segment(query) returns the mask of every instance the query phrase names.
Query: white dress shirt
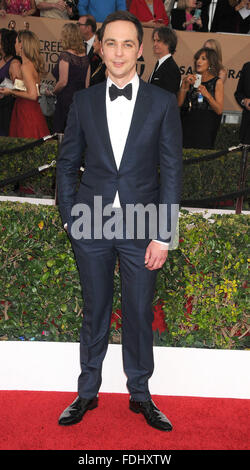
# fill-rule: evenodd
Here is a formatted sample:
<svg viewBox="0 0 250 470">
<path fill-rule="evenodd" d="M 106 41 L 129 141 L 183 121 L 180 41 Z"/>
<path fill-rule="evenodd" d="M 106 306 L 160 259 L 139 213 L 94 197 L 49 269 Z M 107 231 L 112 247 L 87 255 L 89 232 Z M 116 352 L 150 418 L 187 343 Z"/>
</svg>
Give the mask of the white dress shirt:
<svg viewBox="0 0 250 470">
<path fill-rule="evenodd" d="M 111 101 L 109 95 L 109 88 L 113 83 L 109 77 L 107 78 L 106 97 L 106 102 L 107 120 L 110 138 L 115 160 L 118 171 L 120 166 L 120 165 L 126 142 L 128 135 L 133 113 L 138 90 L 139 88 L 139 78 L 136 73 L 132 80 L 125 85 L 132 82 L 132 99 L 130 100 L 123 96 L 118 96 L 115 100 Z M 112 207 L 121 207 L 119 197 L 118 190 Z"/>
<path fill-rule="evenodd" d="M 88 41 L 84 41 L 85 44 L 86 42 L 86 54 L 88 54 L 90 50 L 93 45 L 95 37 L 95 35 L 91 37 Z"/>
<path fill-rule="evenodd" d="M 170 53 L 164 56 L 159 59 L 159 63 L 157 68 L 156 71 L 160 66 L 160 64 L 161 66 L 163 62 L 170 57 L 171 57 L 171 54 Z"/>
</svg>

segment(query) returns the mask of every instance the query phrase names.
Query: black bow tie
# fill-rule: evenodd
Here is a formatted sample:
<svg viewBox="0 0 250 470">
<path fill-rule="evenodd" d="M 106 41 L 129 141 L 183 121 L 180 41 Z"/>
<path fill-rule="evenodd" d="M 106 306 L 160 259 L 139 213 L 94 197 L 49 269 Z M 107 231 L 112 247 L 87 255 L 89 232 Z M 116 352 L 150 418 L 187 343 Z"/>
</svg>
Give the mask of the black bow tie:
<svg viewBox="0 0 250 470">
<path fill-rule="evenodd" d="M 132 98 L 132 85 L 131 83 L 126 86 L 126 87 L 122 89 L 118 88 L 113 84 L 109 87 L 109 94 L 111 101 L 115 100 L 118 96 L 124 96 L 129 100 L 133 99 Z"/>
</svg>

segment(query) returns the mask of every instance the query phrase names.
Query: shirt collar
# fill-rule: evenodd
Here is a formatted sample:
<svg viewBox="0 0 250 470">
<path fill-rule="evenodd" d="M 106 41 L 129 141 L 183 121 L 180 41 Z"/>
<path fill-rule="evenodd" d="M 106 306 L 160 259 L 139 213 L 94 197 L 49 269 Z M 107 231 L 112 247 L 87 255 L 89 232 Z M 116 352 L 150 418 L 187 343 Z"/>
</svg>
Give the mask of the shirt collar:
<svg viewBox="0 0 250 470">
<path fill-rule="evenodd" d="M 171 57 L 171 54 L 170 53 L 164 56 L 159 59 L 159 67 L 167 58 Z"/>
<path fill-rule="evenodd" d="M 86 42 L 90 47 L 91 48 L 92 47 L 95 37 L 95 35 L 94 35 L 87 41 L 83 41 Z"/>
</svg>

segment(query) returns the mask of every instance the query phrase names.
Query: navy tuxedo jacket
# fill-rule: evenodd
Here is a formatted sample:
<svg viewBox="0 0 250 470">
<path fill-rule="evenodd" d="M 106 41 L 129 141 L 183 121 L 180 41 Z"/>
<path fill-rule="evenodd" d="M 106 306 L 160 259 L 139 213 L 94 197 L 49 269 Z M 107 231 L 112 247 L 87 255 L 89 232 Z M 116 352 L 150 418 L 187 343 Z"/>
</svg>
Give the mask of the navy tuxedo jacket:
<svg viewBox="0 0 250 470">
<path fill-rule="evenodd" d="M 69 113 L 63 141 L 57 164 L 57 182 L 59 206 L 63 223 L 71 224 L 72 220 L 71 213 L 72 206 L 76 203 L 83 203 L 93 206 L 94 196 L 102 196 L 104 205 L 112 203 L 118 189 L 121 205 L 141 203 L 145 206 L 149 203 L 162 204 L 178 204 L 180 200 L 182 172 L 182 132 L 180 118 L 176 98 L 173 94 L 140 80 L 139 88 L 128 136 L 119 169 L 117 168 L 109 135 L 106 113 L 106 81 L 82 91 L 76 92 Z M 78 190 L 76 189 L 83 151 L 85 151 L 85 167 Z"/>
</svg>

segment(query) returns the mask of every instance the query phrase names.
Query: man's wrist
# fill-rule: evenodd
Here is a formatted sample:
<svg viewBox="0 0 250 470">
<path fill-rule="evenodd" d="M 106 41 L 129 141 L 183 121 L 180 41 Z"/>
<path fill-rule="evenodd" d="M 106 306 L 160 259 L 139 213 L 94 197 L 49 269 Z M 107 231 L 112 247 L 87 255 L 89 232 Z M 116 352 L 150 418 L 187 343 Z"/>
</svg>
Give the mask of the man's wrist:
<svg viewBox="0 0 250 470">
<path fill-rule="evenodd" d="M 169 243 L 160 241 L 161 240 L 151 240 L 162 245 L 162 249 L 168 249 L 169 245 Z"/>
</svg>

